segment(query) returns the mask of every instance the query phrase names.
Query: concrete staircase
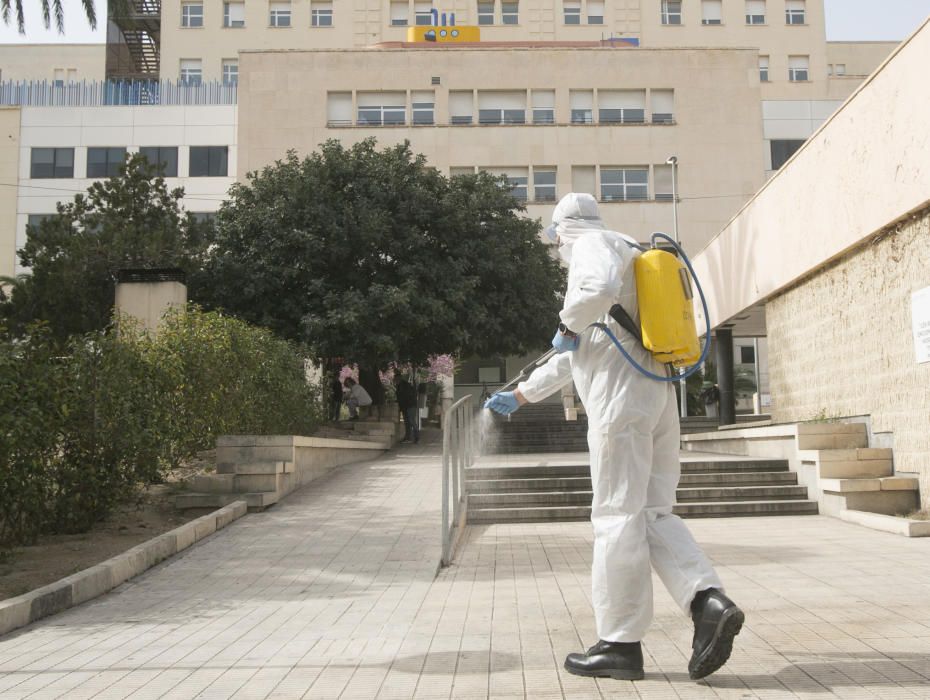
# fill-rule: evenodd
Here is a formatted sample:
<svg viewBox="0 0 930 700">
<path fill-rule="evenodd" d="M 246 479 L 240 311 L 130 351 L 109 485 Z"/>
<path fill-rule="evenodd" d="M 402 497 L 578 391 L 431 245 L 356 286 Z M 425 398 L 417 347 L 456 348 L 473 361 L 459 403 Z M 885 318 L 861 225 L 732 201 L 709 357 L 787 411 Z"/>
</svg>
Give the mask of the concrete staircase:
<svg viewBox="0 0 930 700">
<path fill-rule="evenodd" d="M 860 422 L 811 422 L 730 429 L 682 436 L 683 449 L 749 456 L 783 458 L 819 505 L 820 513 L 846 519 L 846 513 L 855 512 L 889 515 L 905 513 L 918 508 L 918 480 L 914 475 L 894 474 L 892 449 L 869 447 L 867 426 Z"/>
<path fill-rule="evenodd" d="M 511 460 L 496 464 L 486 458 L 476 466 L 466 470 L 466 492 L 468 496 L 468 522 L 472 524 L 487 523 L 586 520 L 590 517 L 592 495 L 589 466 L 586 455 L 574 455 L 575 458 Z M 777 460 L 694 454 L 684 457 L 675 513 L 685 518 L 814 514 L 818 512 L 817 503 L 807 499 L 807 488 L 798 485 L 796 475 L 789 471 L 787 460 Z"/>
<path fill-rule="evenodd" d="M 217 439 L 216 473 L 195 476 L 188 483 L 188 491 L 174 497 L 177 508 L 218 508 L 243 499 L 251 511 L 260 511 L 274 504 L 294 489 L 323 475 L 336 466 L 376 457 L 395 444 L 398 426 L 395 422 L 357 421 L 322 427 L 312 437 L 292 436 L 223 436 Z"/>
</svg>

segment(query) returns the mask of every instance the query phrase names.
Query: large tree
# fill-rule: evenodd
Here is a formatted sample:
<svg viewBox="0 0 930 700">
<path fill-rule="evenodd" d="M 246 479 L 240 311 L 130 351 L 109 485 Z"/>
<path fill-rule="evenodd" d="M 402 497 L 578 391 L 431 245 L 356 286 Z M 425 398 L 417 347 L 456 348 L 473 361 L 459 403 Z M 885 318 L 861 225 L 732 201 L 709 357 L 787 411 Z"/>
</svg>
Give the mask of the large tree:
<svg viewBox="0 0 930 700">
<path fill-rule="evenodd" d="M 422 362 L 429 353 L 483 354 L 528 352 L 547 341 L 556 323 L 563 273 L 538 237 L 539 223 L 520 215 L 521 208 L 503 179 L 484 174 L 448 179 L 411 151 L 407 143 L 379 150 L 372 138 L 345 149 L 337 140 L 322 144 L 320 151 L 301 160 L 293 153 L 232 187 L 230 200 L 219 211 L 199 298 L 308 345 L 320 359 L 339 357 L 371 367 L 392 360 Z"/>
<path fill-rule="evenodd" d="M 11 290 L 1 294 L 0 312 L 10 330 L 21 331 L 33 321 L 46 321 L 58 339 L 103 328 L 110 322 L 118 271 L 132 268 L 179 268 L 190 274 L 200 265 L 204 228 L 178 206 L 183 194 L 183 189 L 168 190 L 165 182 L 143 156 L 133 153 L 121 168 L 119 176 L 95 183 L 68 203 L 58 203 L 57 214 L 43 220 L 39 225 L 28 227 L 26 245 L 18 252 L 21 264 L 30 271 L 11 281 Z"/>
</svg>

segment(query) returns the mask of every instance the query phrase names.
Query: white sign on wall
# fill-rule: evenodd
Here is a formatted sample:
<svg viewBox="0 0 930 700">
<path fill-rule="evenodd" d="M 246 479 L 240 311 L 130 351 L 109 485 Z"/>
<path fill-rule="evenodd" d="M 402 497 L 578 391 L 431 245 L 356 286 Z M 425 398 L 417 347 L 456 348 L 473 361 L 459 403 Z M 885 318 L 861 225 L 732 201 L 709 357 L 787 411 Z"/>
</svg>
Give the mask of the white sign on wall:
<svg viewBox="0 0 930 700">
<path fill-rule="evenodd" d="M 917 363 L 923 363 L 930 362 L 930 286 L 912 294 L 912 327 Z"/>
</svg>

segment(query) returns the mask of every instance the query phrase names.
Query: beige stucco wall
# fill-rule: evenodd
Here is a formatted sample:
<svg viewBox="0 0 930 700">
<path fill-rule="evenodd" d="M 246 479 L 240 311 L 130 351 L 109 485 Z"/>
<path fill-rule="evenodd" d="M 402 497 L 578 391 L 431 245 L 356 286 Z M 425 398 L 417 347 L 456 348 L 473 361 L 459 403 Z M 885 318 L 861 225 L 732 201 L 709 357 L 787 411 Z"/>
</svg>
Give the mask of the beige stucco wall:
<svg viewBox="0 0 930 700">
<path fill-rule="evenodd" d="M 283 157 L 290 147 L 306 155 L 327 139 L 336 138 L 348 144 L 373 135 L 383 144 L 410 140 L 414 152 L 423 153 L 432 165 L 447 173 L 451 167 L 474 166 L 485 168 L 557 166 L 557 198 L 572 190 L 572 165 L 657 166 L 674 154 L 679 160 L 681 238 L 695 251 L 721 228 L 746 197 L 760 185 L 764 174 L 759 88 L 754 50 L 600 49 L 383 49 L 353 51 L 250 52 L 241 54 L 239 100 L 239 144 L 238 177 Z M 436 125 L 409 127 L 327 127 L 327 91 L 435 89 Z M 524 90 L 528 88 L 555 89 L 555 125 L 449 126 L 448 95 L 450 90 Z M 674 89 L 675 121 L 673 125 L 570 125 L 570 89 Z M 672 230 L 672 203 L 668 201 L 605 203 L 602 208 L 607 224 L 644 240 L 654 230 Z M 529 215 L 549 219 L 553 205 L 529 205 Z M 430 86 L 430 76 L 440 77 L 441 85 Z"/>
<path fill-rule="evenodd" d="M 160 282 L 122 282 L 117 284 L 115 292 L 115 309 L 118 314 L 124 314 L 137 320 L 142 328 L 152 333 L 157 332 L 163 320 L 164 315 L 172 308 L 183 308 L 187 302 L 187 288 L 185 284 L 175 281 L 162 281 Z"/>
<path fill-rule="evenodd" d="M 847 77 L 854 77 L 863 78 L 871 74 L 898 46 L 900 42 L 862 41 L 864 42 L 827 42 L 826 47 L 828 64 L 841 64 L 845 66 Z"/>
<path fill-rule="evenodd" d="M 773 419 L 780 422 L 807 420 L 822 417 L 870 415 L 873 432 L 892 432 L 896 471 L 919 472 L 924 507 L 930 503 L 930 363 L 916 364 L 911 321 L 911 294 L 930 285 L 930 209 L 852 253 L 810 279 L 771 300 L 766 306 L 768 334 Z"/>
<path fill-rule="evenodd" d="M 816 271 L 908 213 L 923 207 L 930 197 L 930 169 L 926 166 L 930 145 L 930 105 L 925 87 L 926 66 L 930 63 L 930 22 L 926 24 L 834 114 L 794 157 L 765 184 L 718 236 L 694 259 L 695 270 L 707 289 L 712 326 L 716 327 Z"/>
<path fill-rule="evenodd" d="M 0 44 L 0 80 L 44 80 L 51 81 L 60 77 L 66 81 L 103 80 L 105 76 L 105 44 Z"/>
<path fill-rule="evenodd" d="M 763 86 L 764 99 L 819 99 L 827 94 L 827 67 L 823 0 L 807 0 L 806 25 L 785 25 L 783 2 L 768 1 L 766 25 L 746 26 L 744 1 L 723 1 L 723 25 L 709 26 L 701 24 L 701 3 L 696 0 L 683 2 L 682 25 L 662 26 L 659 0 L 614 0 L 604 3 L 603 24 L 587 24 L 588 2 L 581 0 L 581 24 L 565 25 L 562 0 L 520 0 L 517 24 L 500 25 L 501 2 L 496 3 L 495 25 L 481 25 L 481 41 L 594 41 L 614 37 L 639 39 L 643 48 L 751 47 L 770 58 L 770 82 Z M 223 0 L 203 0 L 204 27 L 181 27 L 181 2 L 162 3 L 162 77 L 176 79 L 181 59 L 202 59 L 203 79 L 220 79 L 223 59 L 235 59 L 240 50 L 363 48 L 381 42 L 406 41 L 406 27 L 391 26 L 391 0 L 359 0 L 350 4 L 333 2 L 333 27 L 311 27 L 311 3 L 291 2 L 291 27 L 269 27 L 268 2 L 246 3 L 244 28 L 223 28 Z M 441 12 L 454 13 L 458 25 L 477 25 L 477 3 L 472 0 L 435 1 L 432 5 Z M 788 83 L 788 58 L 791 54 L 810 56 L 810 82 Z M 408 25 L 414 25 L 414 0 L 408 0 Z"/>
<path fill-rule="evenodd" d="M 20 122 L 21 110 L 17 107 L 0 107 L 0 183 L 14 183 L 18 181 L 20 145 Z M 15 269 L 16 259 L 17 187 L 0 186 L 0 276 L 13 276 Z"/>
</svg>

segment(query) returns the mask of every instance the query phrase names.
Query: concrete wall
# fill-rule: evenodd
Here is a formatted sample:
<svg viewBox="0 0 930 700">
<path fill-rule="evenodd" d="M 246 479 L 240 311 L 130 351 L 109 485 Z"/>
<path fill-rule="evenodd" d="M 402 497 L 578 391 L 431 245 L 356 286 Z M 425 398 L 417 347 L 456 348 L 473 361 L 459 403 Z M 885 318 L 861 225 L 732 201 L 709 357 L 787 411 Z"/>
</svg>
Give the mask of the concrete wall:
<svg viewBox="0 0 930 700">
<path fill-rule="evenodd" d="M 683 241 L 695 251 L 723 226 L 745 197 L 759 186 L 764 175 L 759 88 L 755 51 L 742 49 L 520 49 L 386 49 L 351 51 L 250 52 L 241 54 L 239 93 L 239 178 L 284 156 L 290 147 L 305 155 L 330 138 L 350 144 L 373 135 L 384 145 L 409 140 L 414 151 L 425 155 L 430 164 L 445 172 L 457 167 L 500 168 L 554 166 L 557 171 L 556 198 L 573 190 L 573 166 L 661 166 L 671 154 L 679 156 L 678 174 Z M 436 108 L 435 125 L 394 127 L 327 126 L 327 92 L 397 90 L 406 93 L 413 86 L 434 90 Z M 555 89 L 555 125 L 450 125 L 448 103 L 451 90 L 520 90 Z M 570 89 L 644 89 L 674 89 L 674 123 L 665 125 L 570 124 Z M 655 230 L 671 231 L 673 214 L 671 201 L 605 203 L 601 210 L 608 225 L 644 240 Z M 529 216 L 550 219 L 553 204 L 529 204 Z M 440 78 L 440 85 L 431 85 L 431 76 Z"/>
<path fill-rule="evenodd" d="M 0 107 L 0 183 L 17 183 L 19 168 L 20 142 L 20 107 Z M 18 188 L 0 186 L 0 276 L 13 276 L 16 265 L 16 225 L 17 221 L 16 210 Z"/>
<path fill-rule="evenodd" d="M 1 44 L 0 49 L 0 81 L 41 80 L 51 81 L 60 79 L 66 82 L 104 80 L 106 44 Z"/>
<path fill-rule="evenodd" d="M 164 315 L 172 307 L 185 308 L 187 301 L 187 288 L 185 284 L 175 281 L 165 281 L 161 282 L 122 282 L 117 284 L 115 294 L 115 308 L 118 313 L 126 314 L 138 320 L 143 328 L 153 333 L 157 331 Z"/>
<path fill-rule="evenodd" d="M 766 308 L 769 333 L 772 416 L 777 421 L 799 421 L 822 417 L 870 415 L 872 432 L 893 432 L 895 471 L 918 472 L 925 506 L 930 505 L 930 363 L 917 364 L 911 326 L 911 294 L 930 285 L 930 209 L 926 211 L 852 253 L 769 302 Z"/>
</svg>

